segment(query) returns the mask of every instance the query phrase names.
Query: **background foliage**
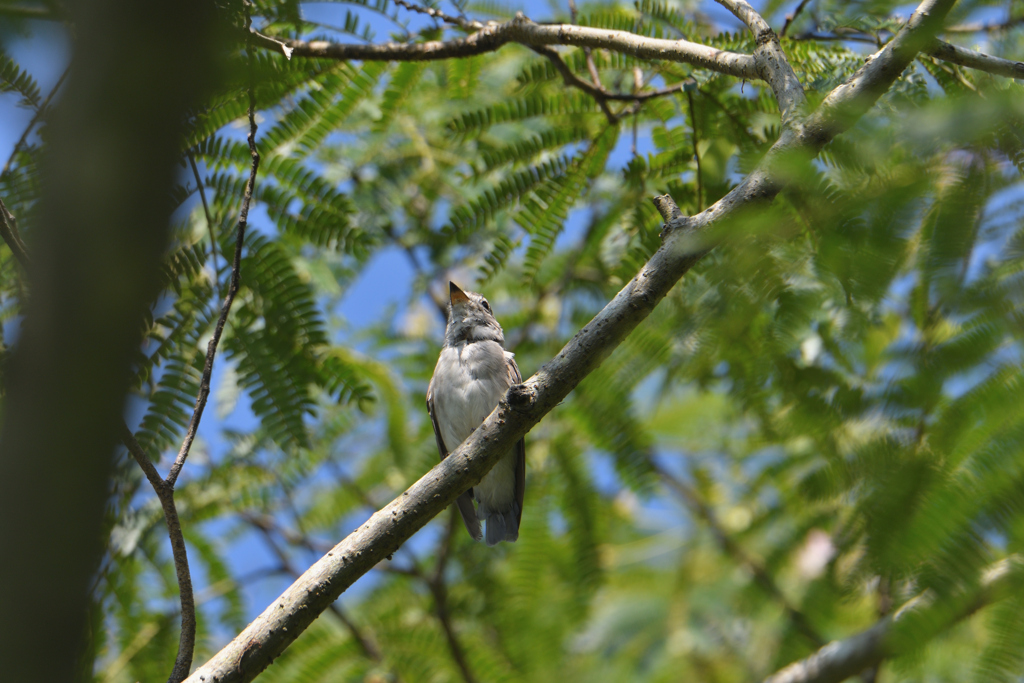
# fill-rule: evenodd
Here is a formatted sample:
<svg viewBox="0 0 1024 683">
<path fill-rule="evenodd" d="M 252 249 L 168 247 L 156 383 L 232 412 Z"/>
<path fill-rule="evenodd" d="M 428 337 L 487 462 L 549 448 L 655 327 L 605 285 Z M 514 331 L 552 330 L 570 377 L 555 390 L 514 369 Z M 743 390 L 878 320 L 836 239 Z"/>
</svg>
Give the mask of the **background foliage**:
<svg viewBox="0 0 1024 683">
<path fill-rule="evenodd" d="M 1019 84 L 922 56 L 854 129 L 831 144 L 768 209 L 722 232 L 722 240 L 627 341 L 528 437 L 528 492 L 520 541 L 493 549 L 475 543 L 445 514 L 323 616 L 259 680 L 751 681 L 831 641 L 855 633 L 927 588 L 942 599 L 974 584 L 990 563 L 1020 551 L 1024 536 L 1024 403 L 1022 399 L 1024 102 Z M 422 398 L 439 349 L 447 278 L 488 294 L 525 375 L 532 374 L 631 277 L 657 246 L 661 220 L 648 198 L 667 191 L 687 214 L 699 212 L 734 186 L 776 139 L 778 110 L 767 88 L 689 67 L 594 51 L 592 61 L 611 90 L 686 84 L 675 94 L 638 103 L 612 101 L 610 118 L 588 94 L 568 88 L 549 60 L 516 45 L 494 54 L 436 63 L 347 63 L 254 52 L 263 164 L 256 185 L 254 226 L 245 243 L 241 292 L 230 316 L 216 378 L 216 410 L 177 490 L 197 591 L 201 663 L 315 557 L 431 467 L 438 457 Z M 226 283 L 249 156 L 244 140 L 246 54 L 241 43 L 225 47 L 231 84 L 191 117 L 182 148 L 181 185 L 168 201 L 178 226 L 139 355 L 131 415 L 145 449 L 172 459 L 194 405 L 205 349 Z M 163 680 L 177 649 L 177 587 L 158 502 L 126 453 L 109 499 L 109 550 L 96 581 L 91 653 L 96 681 Z M 883 666 L 885 680 L 1017 680 L 1024 670 L 1020 597 L 1013 596 Z M 892 37 L 896 2 L 811 2 L 782 43 L 812 102 L 859 67 L 871 43 Z M 316 12 L 295 2 L 257 1 L 255 25 L 268 36 L 421 41 L 460 32 L 381 0 L 341 3 Z M 581 5 L 577 23 L 752 52 L 750 35 L 705 4 L 642 2 Z M 44 127 L 16 152 L 0 181 L 0 193 L 31 246 Z M 415 277 L 387 285 L 402 294 L 397 308 L 376 305 L 373 324 L 354 327 L 339 312 L 368 269 L 407 258 Z M 6 248 L 0 251 L 0 312 L 6 344 L 14 343 L 24 290 L 18 265 Z M 45 95 L 29 73 L 6 52 L 0 54 L 0 88 L 30 111 L 43 108 Z M 998 30 L 948 34 L 946 38 L 1008 56 L 1024 54 L 1020 22 Z M 959 2 L 951 24 L 1020 17 L 1021 7 Z M 481 1 L 446 10 L 502 20 L 519 8 Z M 186 158 L 193 154 L 209 201 L 209 224 Z M 590 78 L 583 51 L 562 52 L 574 73 Z M 776 28 L 793 2 L 759 5 Z M 558 6 L 529 16 L 569 21 L 569 8 Z M 24 20 L 4 31 L 32 34 L 38 25 Z"/>
</svg>

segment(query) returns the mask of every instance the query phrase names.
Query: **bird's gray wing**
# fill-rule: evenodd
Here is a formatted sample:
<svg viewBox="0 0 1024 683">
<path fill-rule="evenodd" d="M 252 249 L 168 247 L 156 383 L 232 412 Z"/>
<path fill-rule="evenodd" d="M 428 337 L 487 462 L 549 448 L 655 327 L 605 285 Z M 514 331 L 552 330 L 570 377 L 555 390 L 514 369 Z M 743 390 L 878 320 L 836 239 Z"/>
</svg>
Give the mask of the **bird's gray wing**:
<svg viewBox="0 0 1024 683">
<path fill-rule="evenodd" d="M 514 448 L 516 454 L 515 475 L 515 495 L 517 503 L 518 517 L 517 521 L 521 523 L 521 519 L 525 496 L 525 437 L 518 441 Z M 511 386 L 523 383 L 521 373 L 511 353 L 506 353 L 506 364 Z"/>
<path fill-rule="evenodd" d="M 474 540 L 481 541 L 483 537 L 479 519 L 472 501 L 473 489 L 471 488 L 458 497 L 456 503 L 468 532 Z M 426 397 L 427 407 L 431 420 L 441 461 L 450 454 L 444 443 L 438 423 L 433 398 L 433 384 L 431 380 Z"/>
</svg>

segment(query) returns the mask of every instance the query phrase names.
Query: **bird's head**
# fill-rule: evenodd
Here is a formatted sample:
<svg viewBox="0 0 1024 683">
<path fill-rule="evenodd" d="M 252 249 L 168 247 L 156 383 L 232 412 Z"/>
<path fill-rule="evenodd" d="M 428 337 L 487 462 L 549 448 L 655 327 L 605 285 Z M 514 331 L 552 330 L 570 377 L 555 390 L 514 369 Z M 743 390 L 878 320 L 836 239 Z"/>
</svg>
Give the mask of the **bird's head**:
<svg viewBox="0 0 1024 683">
<path fill-rule="evenodd" d="M 454 282 L 450 282 L 450 300 L 448 310 L 448 320 L 446 332 L 446 344 L 452 346 L 460 342 L 495 341 L 500 344 L 504 343 L 503 330 L 492 313 L 489 302 L 481 295 L 473 292 L 466 292 L 459 288 Z"/>
</svg>

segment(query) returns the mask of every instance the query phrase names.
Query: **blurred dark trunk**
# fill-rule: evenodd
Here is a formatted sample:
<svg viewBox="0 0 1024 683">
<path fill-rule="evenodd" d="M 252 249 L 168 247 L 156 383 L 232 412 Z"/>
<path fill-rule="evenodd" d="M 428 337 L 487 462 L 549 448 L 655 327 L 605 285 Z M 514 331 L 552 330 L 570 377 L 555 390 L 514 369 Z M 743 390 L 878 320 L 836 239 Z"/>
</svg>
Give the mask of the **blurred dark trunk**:
<svg viewBox="0 0 1024 683">
<path fill-rule="evenodd" d="M 79 0 L 69 4 L 74 44 L 69 82 L 48 128 L 48 150 L 43 163 L 40 221 L 30 240 L 29 302 L 8 373 L 0 440 L 0 667 L 4 681 L 63 682 L 74 679 L 85 633 L 89 586 L 103 547 L 102 528 L 117 435 L 130 378 L 130 361 L 140 342 L 144 310 L 157 292 L 158 259 L 167 245 L 169 197 L 187 108 L 203 95 L 214 76 L 213 42 L 217 33 L 212 4 L 191 0 L 163 3 L 122 0 Z"/>
</svg>

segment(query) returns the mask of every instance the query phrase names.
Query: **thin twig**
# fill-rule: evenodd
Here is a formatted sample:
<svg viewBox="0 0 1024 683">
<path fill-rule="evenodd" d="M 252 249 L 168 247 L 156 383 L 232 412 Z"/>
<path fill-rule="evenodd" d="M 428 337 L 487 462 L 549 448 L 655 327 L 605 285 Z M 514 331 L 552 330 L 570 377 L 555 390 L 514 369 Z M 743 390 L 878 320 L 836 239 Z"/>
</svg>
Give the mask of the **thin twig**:
<svg viewBox="0 0 1024 683">
<path fill-rule="evenodd" d="M 395 4 L 400 6 L 408 10 L 427 15 L 434 18 L 470 31 L 477 31 L 485 27 L 481 22 L 469 20 L 461 17 L 455 17 L 447 14 L 440 10 L 415 4 L 406 0 L 394 0 Z"/>
<path fill-rule="evenodd" d="M 618 93 L 610 92 L 602 86 L 590 83 L 576 75 L 564 61 L 555 49 L 544 46 L 531 46 L 533 51 L 549 59 L 561 76 L 566 85 L 580 89 L 595 99 L 610 124 L 615 125 L 625 117 L 636 113 L 638 107 L 628 107 L 616 113 L 611 111 L 608 101 L 628 101 L 638 104 L 647 100 L 676 93 L 693 83 L 693 79 L 688 79 L 679 83 L 652 91 L 628 93 Z"/>
<path fill-rule="evenodd" d="M 70 70 L 70 64 L 65 69 L 58 80 L 45 99 L 38 108 L 35 114 L 23 132 L 13 149 L 7 161 L 0 172 L 0 180 L 6 175 L 14 159 L 26 142 L 31 131 L 47 112 L 50 102 L 58 91 L 67 77 Z"/>
<path fill-rule="evenodd" d="M 941 33 L 964 33 L 995 32 L 1011 28 L 1024 23 L 1024 16 L 1021 16 L 1001 22 L 994 22 L 988 23 L 978 22 L 955 25 L 946 27 L 942 29 Z"/>
<path fill-rule="evenodd" d="M 706 523 L 719 546 L 729 555 L 750 572 L 756 583 L 764 592 L 781 605 L 794 629 L 816 647 L 821 647 L 827 642 L 810 623 L 805 614 L 789 602 L 771 575 L 763 565 L 752 557 L 730 536 L 719 522 L 714 512 L 697 491 L 656 463 L 652 461 L 652 466 L 661 479 L 675 492 L 690 511 Z"/>
<path fill-rule="evenodd" d="M 790 14 L 786 16 L 784 24 L 779 33 L 779 37 L 784 37 L 793 21 L 797 18 L 811 0 L 801 0 L 801 1 L 795 10 Z"/>
<path fill-rule="evenodd" d="M 602 90 L 604 90 L 597 68 L 592 55 L 592 50 L 588 45 L 583 48 L 587 68 L 590 75 L 593 85 Z M 568 0 L 570 11 L 570 18 L 571 24 L 576 25 L 578 22 L 578 9 L 575 0 Z"/>
<path fill-rule="evenodd" d="M 219 296 L 223 298 L 224 295 L 221 289 L 217 268 L 218 255 L 212 217 L 209 208 L 204 188 L 194 156 L 190 149 L 187 154 L 197 185 L 207 223 L 211 245 L 212 259 L 214 274 L 214 280 Z"/>
<path fill-rule="evenodd" d="M 237 236 L 229 289 L 221 307 L 221 311 L 212 338 L 208 344 L 205 363 L 195 407 L 184 441 L 167 477 L 167 483 L 173 488 L 188 455 L 199 425 L 209 394 L 214 358 L 231 307 L 240 285 L 240 266 L 248 215 L 260 159 L 255 142 L 257 127 L 255 119 L 255 87 L 252 63 L 253 47 L 252 34 L 250 33 L 247 48 L 249 55 L 249 114 L 250 131 L 247 138 L 251 159 L 251 168 L 244 195 L 237 226 Z M 250 28 L 249 4 L 246 3 L 246 29 Z"/>
<path fill-rule="evenodd" d="M 535 46 L 530 48 L 535 52 L 549 59 L 561 76 L 566 85 L 582 90 L 593 97 L 611 125 L 615 125 L 620 118 L 608 107 L 608 94 L 602 87 L 588 83 L 574 74 L 555 49 L 543 46 Z"/>
<path fill-rule="evenodd" d="M 859 32 L 853 33 L 819 34 L 812 31 L 791 37 L 791 40 L 796 41 L 840 42 L 858 42 L 877 46 L 879 43 L 879 39 L 872 35 Z"/>
<path fill-rule="evenodd" d="M 470 667 L 463 648 L 453 627 L 448 609 L 447 594 L 447 586 L 442 576 L 435 580 L 427 580 L 426 582 L 434 598 L 436 614 L 444 632 L 452 656 L 462 676 L 464 683 L 477 683 Z"/>
</svg>

